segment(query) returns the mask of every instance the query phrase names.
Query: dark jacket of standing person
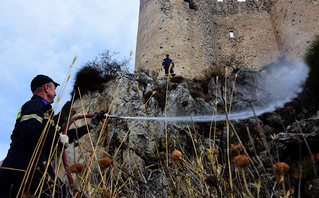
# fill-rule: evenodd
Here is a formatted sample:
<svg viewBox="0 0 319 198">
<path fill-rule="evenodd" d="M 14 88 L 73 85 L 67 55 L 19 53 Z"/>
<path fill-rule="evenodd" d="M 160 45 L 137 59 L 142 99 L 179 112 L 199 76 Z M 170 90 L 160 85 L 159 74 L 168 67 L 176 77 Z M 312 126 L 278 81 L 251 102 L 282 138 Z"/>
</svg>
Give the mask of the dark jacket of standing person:
<svg viewBox="0 0 319 198">
<path fill-rule="evenodd" d="M 170 73 L 172 76 L 176 76 L 175 75 L 173 68 L 174 66 L 174 62 L 173 60 L 169 58 L 169 54 L 166 54 L 166 58 L 164 60 L 163 58 L 162 65 L 164 68 L 165 72 L 165 76 L 168 76 L 169 72 L 169 71 L 168 71 L 171 64 L 172 64 L 172 66 L 170 70 Z"/>
<path fill-rule="evenodd" d="M 42 176 L 45 175 L 45 180 L 41 193 L 37 192 L 37 196 L 44 197 L 51 197 L 53 192 L 53 185 L 55 177 L 54 170 L 50 164 L 46 174 L 45 173 L 47 164 L 50 163 L 49 158 L 52 144 L 54 146 L 59 143 L 61 128 L 55 124 L 52 118 L 53 114 L 51 103 L 53 103 L 56 95 L 55 90 L 59 84 L 55 82 L 49 77 L 42 75 L 38 75 L 31 81 L 31 89 L 33 93 L 33 98 L 24 104 L 17 115 L 16 122 L 11 138 L 10 148 L 5 159 L 0 169 L 0 198 L 16 197 L 27 169 L 30 163 L 31 158 L 34 153 L 36 154 L 36 161 L 34 162 L 24 190 L 24 193 L 28 192 L 33 195 L 40 183 Z M 69 194 L 66 188 L 62 182 L 58 180 L 55 190 L 56 197 L 65 197 Z M 70 141 L 76 140 L 76 130 L 68 130 L 68 134 Z M 87 133 L 86 126 L 78 128 L 78 136 L 81 137 Z M 22 195 L 20 190 L 19 197 Z"/>
</svg>

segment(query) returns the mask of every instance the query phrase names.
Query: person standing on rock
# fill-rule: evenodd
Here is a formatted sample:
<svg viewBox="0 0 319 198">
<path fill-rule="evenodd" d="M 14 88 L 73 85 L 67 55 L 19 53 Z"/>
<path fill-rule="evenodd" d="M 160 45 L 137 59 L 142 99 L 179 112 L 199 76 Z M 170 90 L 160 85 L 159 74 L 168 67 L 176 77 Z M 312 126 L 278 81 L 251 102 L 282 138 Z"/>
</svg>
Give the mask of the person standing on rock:
<svg viewBox="0 0 319 198">
<path fill-rule="evenodd" d="M 0 168 L 0 198 L 8 198 L 26 195 L 32 195 L 41 197 L 52 197 L 54 187 L 55 185 L 55 197 L 65 197 L 71 196 L 60 178 L 54 186 L 55 174 L 51 164 L 47 167 L 51 153 L 51 146 L 68 144 L 68 140 L 73 141 L 76 139 L 76 129 L 68 130 L 68 136 L 60 134 L 62 128 L 55 124 L 51 117 L 54 115 L 51 104 L 53 103 L 56 96 L 56 87 L 60 85 L 53 81 L 50 77 L 43 75 L 38 75 L 31 81 L 31 89 L 33 96 L 29 101 L 24 104 L 20 110 L 16 119 L 15 127 L 11 136 L 11 142 L 9 151 Z M 79 139 L 88 132 L 85 125 L 77 129 Z M 40 186 L 42 179 L 45 174 L 43 187 Z M 34 155 L 36 160 L 31 160 Z M 36 191 L 39 186 L 38 192 Z"/>
<path fill-rule="evenodd" d="M 170 69 L 170 74 L 173 76 L 175 76 L 174 69 L 173 71 L 174 66 L 174 62 L 173 60 L 169 58 L 169 54 L 166 54 L 166 58 L 164 59 L 163 60 L 162 65 L 165 71 L 165 76 L 168 76 L 169 74 L 169 67 Z"/>
</svg>

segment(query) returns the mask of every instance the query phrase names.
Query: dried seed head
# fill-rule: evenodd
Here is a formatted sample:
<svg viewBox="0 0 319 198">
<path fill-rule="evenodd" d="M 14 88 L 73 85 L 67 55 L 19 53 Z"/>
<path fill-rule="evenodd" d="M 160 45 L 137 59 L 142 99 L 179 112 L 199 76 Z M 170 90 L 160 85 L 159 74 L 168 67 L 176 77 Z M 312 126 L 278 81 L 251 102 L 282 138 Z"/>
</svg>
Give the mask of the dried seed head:
<svg viewBox="0 0 319 198">
<path fill-rule="evenodd" d="M 76 163 L 74 164 L 73 164 L 68 168 L 71 173 L 78 173 L 82 172 L 82 171 L 84 167 L 81 163 Z"/>
<path fill-rule="evenodd" d="M 216 155 L 217 154 L 217 150 L 213 149 L 210 149 L 209 151 L 212 155 Z"/>
<path fill-rule="evenodd" d="M 97 162 L 101 169 L 101 170 L 105 170 L 103 169 L 110 167 L 111 163 L 112 164 L 114 160 L 109 158 L 103 158 L 97 161 Z"/>
<path fill-rule="evenodd" d="M 234 162 L 236 166 L 242 168 L 248 168 L 249 166 L 249 157 L 245 155 L 239 155 L 235 157 L 234 157 L 232 161 L 233 161 L 233 164 Z"/>
<path fill-rule="evenodd" d="M 200 128 L 200 126 L 198 125 L 194 125 L 194 130 L 198 131 Z"/>
<path fill-rule="evenodd" d="M 181 160 L 182 154 L 179 150 L 174 150 L 171 154 L 170 156 L 172 160 L 176 161 Z"/>
<path fill-rule="evenodd" d="M 276 178 L 279 183 L 283 182 L 284 180 L 284 176 L 282 175 L 288 172 L 290 168 L 288 164 L 287 166 L 287 164 L 283 162 L 280 162 L 274 165 L 273 166 L 274 169 L 276 174 Z"/>
<path fill-rule="evenodd" d="M 276 173 L 278 176 L 280 173 L 280 176 L 283 171 L 283 173 L 287 173 L 289 171 L 290 167 L 289 165 L 283 162 L 280 162 L 274 165 L 273 166 Z"/>
<path fill-rule="evenodd" d="M 242 151 L 242 145 L 240 144 L 237 145 L 231 144 L 231 149 L 237 151 L 238 151 L 238 153 Z"/>
</svg>

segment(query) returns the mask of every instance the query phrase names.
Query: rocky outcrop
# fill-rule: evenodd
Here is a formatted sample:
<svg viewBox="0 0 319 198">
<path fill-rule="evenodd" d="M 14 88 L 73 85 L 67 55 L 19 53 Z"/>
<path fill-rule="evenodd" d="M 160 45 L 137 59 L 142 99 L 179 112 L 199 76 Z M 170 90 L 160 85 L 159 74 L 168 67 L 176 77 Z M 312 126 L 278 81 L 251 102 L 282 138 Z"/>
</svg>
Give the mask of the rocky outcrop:
<svg viewBox="0 0 319 198">
<path fill-rule="evenodd" d="M 90 92 L 74 102 L 72 106 L 72 117 L 79 115 L 103 111 L 116 116 L 105 120 L 87 135 L 67 148 L 69 162 L 79 162 L 89 167 L 94 178 L 98 178 L 100 173 L 96 161 L 107 156 L 114 159 L 114 167 L 126 177 L 135 178 L 139 185 L 143 184 L 146 189 L 132 193 L 137 196 L 145 195 L 164 196 L 172 195 L 169 187 L 172 183 L 167 174 L 172 173 L 175 162 L 170 159 L 170 155 L 175 149 L 182 150 L 184 163 L 189 163 L 201 171 L 204 178 L 213 173 L 209 165 L 212 147 L 218 151 L 219 163 L 227 163 L 227 137 L 229 133 L 230 144 L 242 144 L 246 153 L 252 158 L 255 168 L 251 170 L 252 174 L 260 176 L 259 171 L 268 176 L 272 172 L 261 168 L 271 169 L 270 153 L 275 161 L 286 161 L 293 167 L 299 167 L 292 161 L 300 156 L 292 153 L 290 149 L 302 147 L 301 159 L 309 154 L 307 144 L 314 153 L 319 152 L 314 148 L 318 141 L 319 113 L 316 116 L 297 121 L 293 120 L 289 123 L 283 120 L 279 111 L 265 114 L 257 119 L 253 116 L 242 120 L 233 120 L 229 122 L 230 128 L 226 121 L 196 123 L 196 122 L 170 120 L 170 117 L 182 116 L 191 118 L 201 115 L 211 115 L 217 112 L 223 114 L 225 95 L 232 94 L 228 101 L 232 101 L 232 111 L 247 110 L 247 107 L 251 108 L 248 101 L 256 100 L 258 104 L 264 102 L 267 94 L 263 88 L 263 74 L 249 69 L 243 69 L 238 71 L 238 76 L 227 79 L 227 89 L 220 81 L 216 86 L 216 79 L 212 79 L 209 84 L 208 93 L 203 93 L 203 84 L 181 77 L 177 80 L 166 78 L 157 81 L 144 74 L 134 75 L 125 75 L 103 85 L 103 91 Z M 83 119 L 76 122 L 76 126 L 80 126 L 88 122 Z M 269 182 L 262 188 L 262 192 L 266 192 L 270 187 Z M 201 161 L 201 167 L 195 164 L 196 158 Z M 205 183 L 204 179 L 200 179 L 194 174 L 193 179 L 197 179 Z M 237 152 L 232 150 L 230 156 L 236 156 Z M 304 180 L 311 183 L 313 178 L 309 177 Z M 216 109 L 216 100 L 220 102 Z M 236 88 L 233 92 L 234 82 Z M 177 190 L 182 194 L 182 189 Z M 149 120 L 144 118 L 149 116 Z"/>
</svg>

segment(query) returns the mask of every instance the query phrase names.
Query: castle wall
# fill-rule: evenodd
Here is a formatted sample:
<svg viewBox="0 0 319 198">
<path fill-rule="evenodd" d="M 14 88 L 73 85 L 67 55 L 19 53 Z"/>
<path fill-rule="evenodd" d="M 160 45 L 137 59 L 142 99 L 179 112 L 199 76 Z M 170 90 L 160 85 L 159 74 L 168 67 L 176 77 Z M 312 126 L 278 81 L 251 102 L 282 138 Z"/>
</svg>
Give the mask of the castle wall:
<svg viewBox="0 0 319 198">
<path fill-rule="evenodd" d="M 277 0 L 275 4 L 272 8 L 270 12 L 278 38 L 277 42 L 282 55 L 286 55 L 289 59 L 296 60 L 302 60 L 306 49 L 314 38 L 314 35 L 319 34 L 319 0 Z"/>
<path fill-rule="evenodd" d="M 282 55 L 286 55 L 293 60 L 300 60 L 315 34 L 318 34 L 319 22 L 319 0 L 248 0 L 244 2 L 237 2 L 237 0 L 225 0 L 221 2 L 214 0 L 140 0 L 141 4 L 136 55 L 136 61 L 135 70 L 144 69 L 149 70 L 154 73 L 160 73 L 159 78 L 164 75 L 161 65 L 162 60 L 167 52 L 175 62 L 175 73 L 190 78 L 200 78 L 213 72 L 221 72 L 226 65 L 231 69 L 249 67 L 258 70 L 264 66 L 275 61 Z"/>
<path fill-rule="evenodd" d="M 185 2 L 182 0 L 163 0 L 159 1 L 149 0 L 141 0 L 140 9 L 136 56 L 135 70 L 143 69 L 148 70 L 159 73 L 159 77 L 164 76 L 164 71 L 162 67 L 162 61 L 167 53 L 170 54 L 170 58 L 174 60 L 176 66 L 174 69 L 176 74 L 187 74 L 190 76 L 195 76 L 198 74 L 194 68 L 195 65 L 202 65 L 203 56 L 201 52 L 203 49 L 201 44 L 203 35 L 201 33 L 199 24 L 199 19 L 194 10 L 189 8 L 189 3 Z"/>
<path fill-rule="evenodd" d="M 248 67 L 259 70 L 265 65 L 275 61 L 278 57 L 279 51 L 274 30 L 272 21 L 268 11 L 271 4 L 265 4 L 261 1 L 255 1 L 251 0 L 246 2 L 228 1 L 221 2 L 209 0 L 203 0 L 199 3 L 202 7 L 202 28 L 205 35 L 205 46 L 206 52 L 205 57 L 207 58 L 205 64 L 210 65 L 212 70 L 215 70 L 225 66 L 235 69 L 236 68 Z"/>
</svg>

